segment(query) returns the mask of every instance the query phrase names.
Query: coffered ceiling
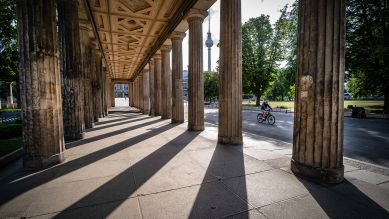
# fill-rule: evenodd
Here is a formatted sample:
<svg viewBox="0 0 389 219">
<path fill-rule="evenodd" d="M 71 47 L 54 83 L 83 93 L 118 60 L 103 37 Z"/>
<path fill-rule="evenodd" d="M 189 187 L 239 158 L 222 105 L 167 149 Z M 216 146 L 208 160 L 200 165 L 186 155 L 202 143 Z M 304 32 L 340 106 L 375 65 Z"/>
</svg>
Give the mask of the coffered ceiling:
<svg viewBox="0 0 389 219">
<path fill-rule="evenodd" d="M 187 27 L 182 20 L 176 20 L 177 16 L 190 10 L 183 11 L 182 9 L 188 7 L 188 3 L 192 2 L 191 7 L 199 7 L 205 11 L 217 0 L 87 0 L 86 5 L 94 22 L 92 23 L 100 41 L 101 49 L 103 50 L 108 70 L 110 73 L 111 78 L 130 79 L 134 77 L 142 64 L 144 65 L 146 59 L 150 57 L 151 50 L 160 39 L 162 34 L 166 34 L 165 28 L 172 25 L 185 31 Z"/>
</svg>

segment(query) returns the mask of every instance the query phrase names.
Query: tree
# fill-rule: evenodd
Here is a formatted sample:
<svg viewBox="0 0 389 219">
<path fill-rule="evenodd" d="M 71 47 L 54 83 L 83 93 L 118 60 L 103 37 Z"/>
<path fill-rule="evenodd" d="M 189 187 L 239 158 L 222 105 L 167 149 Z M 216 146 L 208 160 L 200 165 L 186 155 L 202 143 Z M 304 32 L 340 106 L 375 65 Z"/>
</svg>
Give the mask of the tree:
<svg viewBox="0 0 389 219">
<path fill-rule="evenodd" d="M 285 56 L 286 66 L 277 73 L 274 83 L 273 83 L 269 93 L 271 97 L 276 99 L 281 97 L 282 101 L 286 95 L 289 99 L 294 97 L 289 94 L 294 93 L 289 91 L 294 87 L 295 81 L 296 65 L 297 47 L 297 43 L 298 9 L 298 1 L 295 1 L 291 6 L 290 12 L 286 12 L 285 14 L 281 14 L 280 21 L 286 21 L 286 32 L 287 38 L 285 44 Z M 284 10 L 289 8 L 288 3 L 284 8 Z"/>
<path fill-rule="evenodd" d="M 0 80 L 13 81 L 18 79 L 18 62 L 17 39 L 16 16 L 16 4 L 15 0 L 0 0 Z"/>
<path fill-rule="evenodd" d="M 251 93 L 257 96 L 256 104 L 258 107 L 260 98 L 270 86 L 275 77 L 276 70 L 278 66 L 278 62 L 283 59 L 283 52 L 287 34 L 286 8 L 284 8 L 280 19 L 276 22 L 274 30 L 270 23 L 269 16 L 263 15 L 256 18 L 252 18 L 242 26 L 242 56 L 243 78 L 243 89 L 244 93 Z"/>
<path fill-rule="evenodd" d="M 346 68 L 347 72 L 346 77 L 348 81 L 348 87 L 353 96 L 361 96 L 384 95 L 384 110 L 389 112 L 389 22 L 389 0 L 348 0 L 346 11 L 347 20 L 346 33 Z"/>
<path fill-rule="evenodd" d="M 218 80 L 219 82 L 218 78 L 219 76 L 217 72 L 209 72 L 207 71 L 203 73 L 204 79 L 204 97 L 206 100 L 213 101 L 214 101 L 219 98 L 218 97 L 219 93 L 218 92 L 219 89 Z"/>
</svg>

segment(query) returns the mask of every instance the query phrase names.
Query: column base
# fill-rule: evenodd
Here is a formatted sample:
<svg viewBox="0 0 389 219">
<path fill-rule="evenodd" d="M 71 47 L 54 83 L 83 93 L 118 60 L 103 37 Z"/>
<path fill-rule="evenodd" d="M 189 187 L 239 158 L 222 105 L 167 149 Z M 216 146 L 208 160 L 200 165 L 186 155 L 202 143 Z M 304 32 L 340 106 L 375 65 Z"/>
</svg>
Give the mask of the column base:
<svg viewBox="0 0 389 219">
<path fill-rule="evenodd" d="M 148 110 L 144 110 L 143 113 L 143 114 L 148 115 L 149 113 L 149 111 Z"/>
<path fill-rule="evenodd" d="M 243 140 L 242 136 L 231 137 L 219 136 L 218 137 L 218 143 L 221 144 L 239 145 L 242 145 L 243 144 Z"/>
<path fill-rule="evenodd" d="M 77 133 L 72 135 L 65 136 L 65 141 L 72 141 L 79 140 L 85 138 L 85 132 L 81 133 Z"/>
<path fill-rule="evenodd" d="M 51 166 L 64 162 L 65 160 L 64 152 L 58 154 L 48 157 L 34 157 L 24 156 L 23 159 L 23 168 L 26 170 L 38 170 L 45 169 Z"/>
<path fill-rule="evenodd" d="M 204 129 L 204 125 L 188 125 L 188 131 L 203 131 Z"/>
<path fill-rule="evenodd" d="M 171 117 L 169 116 L 164 115 L 160 117 L 162 118 L 160 119 L 171 119 Z"/>
<path fill-rule="evenodd" d="M 176 119 L 172 119 L 171 123 L 184 123 L 184 120 L 182 119 L 178 119 L 178 120 Z"/>
<path fill-rule="evenodd" d="M 94 128 L 95 127 L 95 123 L 94 122 L 90 124 L 90 128 Z"/>
<path fill-rule="evenodd" d="M 327 183 L 332 184 L 341 183 L 344 179 L 344 168 L 343 164 L 340 168 L 334 169 L 325 169 L 317 168 L 305 165 L 298 162 L 292 159 L 291 162 L 291 169 L 293 173 L 299 176 L 304 177 L 310 180 L 316 181 L 322 183 Z"/>
</svg>

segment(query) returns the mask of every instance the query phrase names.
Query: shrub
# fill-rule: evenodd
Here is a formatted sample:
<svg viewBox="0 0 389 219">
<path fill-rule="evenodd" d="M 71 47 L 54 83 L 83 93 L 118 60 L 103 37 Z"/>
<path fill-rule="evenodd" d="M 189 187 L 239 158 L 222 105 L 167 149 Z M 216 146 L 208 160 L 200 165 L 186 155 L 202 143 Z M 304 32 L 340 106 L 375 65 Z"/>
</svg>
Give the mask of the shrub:
<svg viewBox="0 0 389 219">
<path fill-rule="evenodd" d="M 21 124 L 1 124 L 0 127 L 0 139 L 7 139 L 15 137 L 20 137 L 22 134 L 22 128 Z"/>
</svg>

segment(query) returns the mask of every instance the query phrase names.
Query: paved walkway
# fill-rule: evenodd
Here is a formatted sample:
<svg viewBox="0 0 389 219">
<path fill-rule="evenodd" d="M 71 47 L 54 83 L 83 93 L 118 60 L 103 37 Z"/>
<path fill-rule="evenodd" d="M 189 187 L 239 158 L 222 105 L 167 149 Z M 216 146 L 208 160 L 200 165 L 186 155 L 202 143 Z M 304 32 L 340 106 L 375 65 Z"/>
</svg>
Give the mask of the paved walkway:
<svg viewBox="0 0 389 219">
<path fill-rule="evenodd" d="M 334 186 L 318 185 L 294 176 L 289 170 L 290 158 L 290 150 L 283 150 L 283 143 L 269 139 L 246 135 L 244 146 L 224 146 L 216 144 L 217 127 L 209 126 L 202 132 L 186 132 L 187 123 L 179 125 L 171 125 L 169 120 L 161 120 L 159 116 L 153 118 L 136 113 L 114 113 L 97 123 L 95 128 L 88 130 L 85 139 L 67 144 L 66 162 L 46 170 L 34 173 L 23 172 L 19 161 L 0 172 L 0 217 L 71 218 L 215 218 L 223 217 L 236 218 L 389 218 L 389 189 L 379 183 L 366 182 L 361 178 L 348 176 L 344 183 Z M 346 166 L 348 172 L 353 166 Z"/>
</svg>

